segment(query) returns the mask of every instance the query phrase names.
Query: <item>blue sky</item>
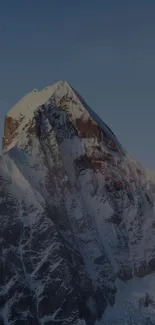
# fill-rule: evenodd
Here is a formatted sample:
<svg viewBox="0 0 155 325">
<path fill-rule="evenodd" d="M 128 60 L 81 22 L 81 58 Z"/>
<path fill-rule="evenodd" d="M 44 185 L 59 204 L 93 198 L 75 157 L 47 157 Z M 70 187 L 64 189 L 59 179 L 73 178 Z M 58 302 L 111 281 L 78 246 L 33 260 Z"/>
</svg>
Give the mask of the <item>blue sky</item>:
<svg viewBox="0 0 155 325">
<path fill-rule="evenodd" d="M 3 133 L 3 119 L 6 112 L 25 94 L 35 88 L 40 89 L 57 80 L 65 79 L 78 90 L 90 105 L 111 128 L 119 140 L 132 156 L 147 167 L 155 168 L 155 46 L 155 21 L 154 17 L 155 7 L 155 0 L 116 0 L 43 0 L 29 0 L 25 1 L 17 0 L 2 0 L 0 4 L 0 137 Z"/>
</svg>

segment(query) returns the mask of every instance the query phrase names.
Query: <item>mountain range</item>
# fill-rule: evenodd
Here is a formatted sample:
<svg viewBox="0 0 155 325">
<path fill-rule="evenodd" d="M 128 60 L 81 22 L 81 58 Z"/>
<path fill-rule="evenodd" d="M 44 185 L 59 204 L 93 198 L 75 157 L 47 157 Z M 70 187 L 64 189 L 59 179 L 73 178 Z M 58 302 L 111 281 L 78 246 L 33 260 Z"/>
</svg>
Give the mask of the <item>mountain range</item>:
<svg viewBox="0 0 155 325">
<path fill-rule="evenodd" d="M 95 113 L 76 90 L 65 81 L 60 81 L 40 91 L 35 89 L 20 100 L 6 115 L 4 123 L 3 152 L 0 159 L 0 325 L 155 325 L 155 173 L 144 168 L 130 156 L 109 127 Z"/>
</svg>

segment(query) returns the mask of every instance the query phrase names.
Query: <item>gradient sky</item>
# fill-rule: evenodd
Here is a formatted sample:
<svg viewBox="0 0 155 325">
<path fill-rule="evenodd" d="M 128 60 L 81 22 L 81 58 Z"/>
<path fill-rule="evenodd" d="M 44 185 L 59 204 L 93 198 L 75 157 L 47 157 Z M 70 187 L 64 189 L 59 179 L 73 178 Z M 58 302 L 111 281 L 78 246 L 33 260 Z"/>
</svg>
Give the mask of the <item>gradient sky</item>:
<svg viewBox="0 0 155 325">
<path fill-rule="evenodd" d="M 119 140 L 132 156 L 145 166 L 155 169 L 155 62 L 155 1 L 145 0 L 59 0 L 28 0 L 24 1 L 18 0 L 1 0 L 0 5 L 0 137 L 3 133 L 3 119 L 6 112 L 25 94 L 35 88 L 41 89 L 57 80 L 66 79 L 73 87 L 77 89 L 90 105 L 112 129 L 117 136 Z"/>
</svg>

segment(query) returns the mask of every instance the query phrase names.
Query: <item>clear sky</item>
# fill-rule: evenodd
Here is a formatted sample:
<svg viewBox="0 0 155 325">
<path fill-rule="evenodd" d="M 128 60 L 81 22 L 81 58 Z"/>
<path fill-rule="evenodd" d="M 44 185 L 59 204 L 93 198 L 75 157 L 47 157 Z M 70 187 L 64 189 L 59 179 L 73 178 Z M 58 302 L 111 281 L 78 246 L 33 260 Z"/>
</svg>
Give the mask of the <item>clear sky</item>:
<svg viewBox="0 0 155 325">
<path fill-rule="evenodd" d="M 0 137 L 3 133 L 3 119 L 6 112 L 25 94 L 35 88 L 41 89 L 57 80 L 65 79 L 78 90 L 90 105 L 112 129 L 120 141 L 132 156 L 147 167 L 155 168 L 155 0 L 144 0 L 45 0 L 1 0 L 0 5 Z"/>
</svg>

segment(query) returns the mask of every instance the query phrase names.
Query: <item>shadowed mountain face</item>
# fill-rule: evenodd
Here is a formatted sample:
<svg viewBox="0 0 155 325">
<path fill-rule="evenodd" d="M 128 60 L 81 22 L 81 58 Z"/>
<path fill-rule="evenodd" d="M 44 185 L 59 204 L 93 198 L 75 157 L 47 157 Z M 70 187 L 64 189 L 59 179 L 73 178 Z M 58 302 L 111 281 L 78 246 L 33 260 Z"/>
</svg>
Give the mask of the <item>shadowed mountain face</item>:
<svg viewBox="0 0 155 325">
<path fill-rule="evenodd" d="M 19 101 L 6 115 L 3 142 L 3 154 L 0 161 L 0 265 L 0 325 L 25 325 L 29 324 L 42 325 L 110 325 L 155 324 L 155 223 L 154 202 L 155 188 L 153 180 L 147 177 L 144 169 L 128 156 L 126 152 L 110 129 L 85 102 L 77 92 L 66 82 L 59 82 L 39 92 L 35 90 Z"/>
</svg>

